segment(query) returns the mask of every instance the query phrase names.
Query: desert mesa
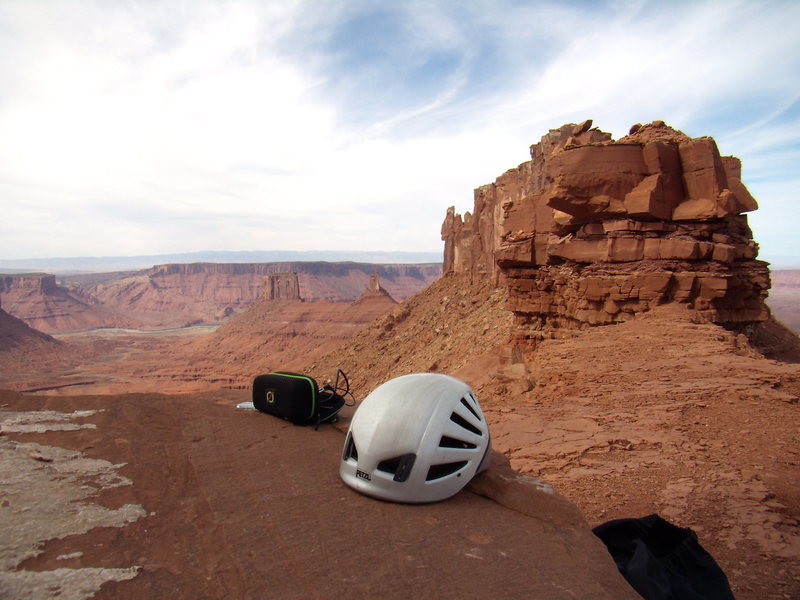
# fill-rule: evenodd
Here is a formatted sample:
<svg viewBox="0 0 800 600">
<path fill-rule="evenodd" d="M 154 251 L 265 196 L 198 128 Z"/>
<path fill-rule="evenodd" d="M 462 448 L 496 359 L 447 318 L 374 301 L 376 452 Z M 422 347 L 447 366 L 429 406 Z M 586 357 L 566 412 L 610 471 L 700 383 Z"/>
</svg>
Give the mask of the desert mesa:
<svg viewBox="0 0 800 600">
<path fill-rule="evenodd" d="M 129 484 L 101 487 L 80 502 L 118 511 L 113 525 L 46 531 L 24 548 L 8 547 L 0 582 L 8 590 L 66 591 L 82 598 L 160 597 L 178 588 L 195 597 L 269 597 L 270 575 L 250 557 L 272 536 L 287 550 L 286 572 L 300 572 L 299 557 L 313 542 L 300 535 L 291 501 L 264 479 L 230 486 L 229 474 L 244 479 L 258 467 L 261 448 L 281 438 L 297 454 L 305 432 L 235 408 L 247 395 L 254 375 L 280 369 L 308 373 L 323 383 L 343 369 L 358 400 L 392 377 L 418 372 L 441 372 L 465 381 L 481 401 L 499 463 L 514 469 L 510 486 L 490 477 L 445 502 L 410 513 L 408 531 L 390 530 L 391 556 L 405 578 L 440 564 L 429 549 L 439 540 L 462 561 L 481 561 L 480 579 L 502 572 L 504 598 L 538 590 L 540 597 L 572 597 L 561 575 L 525 576 L 514 589 L 526 542 L 512 531 L 536 531 L 546 548 L 574 542 L 575 554 L 552 552 L 550 573 L 570 573 L 578 597 L 635 597 L 589 529 L 612 519 L 657 514 L 692 531 L 722 567 L 737 598 L 787 598 L 800 596 L 800 420 L 800 340 L 768 305 L 773 274 L 759 255 L 746 215 L 759 207 L 743 182 L 743 166 L 737 157 L 722 155 L 711 137 L 692 138 L 660 121 L 635 125 L 618 141 L 588 121 L 554 128 L 529 148 L 529 159 L 475 190 L 472 209 L 460 215 L 453 206 L 442 216 L 442 264 L 291 263 L 158 265 L 144 271 L 88 275 L 0 274 L 0 352 L 4 459 L 39 474 L 78 458 L 109 461 Z M 248 502 L 273 494 L 287 519 L 263 520 L 261 537 L 247 535 L 247 511 L 235 509 L 237 485 Z M 502 533 L 445 534 L 449 504 L 460 515 L 493 514 Z M 331 594 L 383 595 L 359 586 L 352 568 L 336 564 Z M 22 525 L 27 504 L 40 505 L 21 491 L 4 502 L 10 532 Z M 336 465 L 343 435 L 330 426 L 312 443 Z M 196 542 L 198 560 L 183 565 L 155 543 L 160 538 L 180 553 Z M 325 548 L 348 549 L 348 529 L 325 528 Z M 56 421 L 79 420 L 77 428 L 24 428 L 39 415 Z M 338 503 L 352 500 L 347 491 L 322 476 Z M 164 482 L 178 473 L 183 501 L 177 502 Z M 184 517 L 216 531 L 215 536 L 177 524 Z M 305 596 L 335 597 L 306 579 Z M 93 583 L 81 592 L 71 578 L 92 572 Z M 311 482 L 296 484 L 301 503 L 315 493 Z M 392 505 L 383 505 L 373 518 L 391 521 Z M 156 466 L 158 454 L 174 457 L 174 466 Z M 272 466 L 271 477 L 284 478 L 289 467 Z M 225 562 L 225 553 L 247 566 L 239 570 Z M 135 431 L 148 445 L 137 444 L 124 430 Z M 371 512 L 370 501 L 358 499 L 359 511 Z M 430 597 L 446 596 L 428 582 Z M 280 464 L 302 463 L 294 453 Z M 517 562 L 500 561 L 501 550 Z"/>
</svg>

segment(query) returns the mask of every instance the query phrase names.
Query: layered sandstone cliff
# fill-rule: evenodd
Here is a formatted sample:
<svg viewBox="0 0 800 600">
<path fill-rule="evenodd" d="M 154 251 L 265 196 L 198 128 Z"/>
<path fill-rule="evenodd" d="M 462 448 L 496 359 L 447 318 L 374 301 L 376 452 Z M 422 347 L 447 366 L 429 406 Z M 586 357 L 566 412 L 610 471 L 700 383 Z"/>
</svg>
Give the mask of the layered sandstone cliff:
<svg viewBox="0 0 800 600">
<path fill-rule="evenodd" d="M 52 337 L 29 326 L 23 321 L 11 315 L 2 309 L 2 305 L 0 302 L 0 353 L 27 353 L 35 355 L 60 346 L 59 342 Z M 8 359 L 7 355 L 4 360 Z"/>
<path fill-rule="evenodd" d="M 264 285 L 263 297 L 268 300 L 300 300 L 299 281 L 296 272 L 278 273 L 265 276 Z"/>
<path fill-rule="evenodd" d="M 107 306 L 138 321 L 142 326 L 154 328 L 177 327 L 195 323 L 222 321 L 249 308 L 266 292 L 267 297 L 311 301 L 352 302 L 360 296 L 372 273 L 377 272 L 392 296 L 401 300 L 414 294 L 441 276 L 441 266 L 437 264 L 405 265 L 378 265 L 362 263 L 339 263 L 309 262 L 302 263 L 217 264 L 207 263 L 161 265 L 116 279 L 93 283 L 84 287 L 86 292 Z M 71 278 L 77 285 L 81 279 Z"/>
<path fill-rule="evenodd" d="M 54 275 L 49 274 L 33 273 L 34 274 L 0 275 L 0 298 L 7 312 L 22 320 L 31 327 L 47 333 L 108 327 L 132 327 L 135 322 L 76 290 L 69 290 L 59 285 Z"/>
<path fill-rule="evenodd" d="M 296 273 L 281 273 L 267 276 L 263 297 L 243 312 L 234 316 L 212 334 L 195 342 L 187 353 L 189 366 L 182 374 L 164 373 L 165 378 L 190 382 L 206 382 L 235 387 L 247 387 L 255 375 L 273 370 L 297 370 L 316 358 L 333 351 L 370 324 L 393 310 L 398 304 L 382 286 L 380 276 L 374 273 L 360 297 L 352 302 L 332 302 L 325 300 L 313 300 L 297 297 Z"/>
<path fill-rule="evenodd" d="M 443 273 L 466 273 L 474 277 L 487 277 L 508 288 L 510 308 L 529 334 L 542 328 L 579 327 L 625 321 L 662 303 L 675 302 L 686 304 L 716 323 L 753 323 L 766 320 L 770 314 L 764 302 L 770 285 L 767 263 L 756 260 L 757 250 L 745 213 L 757 209 L 756 202 L 741 181 L 741 163 L 736 157 L 721 157 L 713 138 L 691 138 L 659 121 L 644 126 L 635 125 L 628 136 L 616 141 L 587 122 L 552 130 L 530 149 L 531 159 L 475 191 L 474 210 L 462 217 L 449 208 L 441 230 L 445 246 Z"/>
<path fill-rule="evenodd" d="M 221 322 L 253 305 L 265 292 L 265 285 L 274 286 L 274 298 L 351 302 L 358 299 L 374 273 L 378 274 L 392 297 L 402 300 L 413 295 L 441 276 L 441 264 L 398 265 L 311 262 L 299 263 L 218 264 L 208 263 L 161 265 L 143 271 L 67 276 L 58 279 L 50 274 L 0 275 L 0 297 L 8 313 L 45 332 L 64 332 L 102 328 L 131 328 L 154 329 L 177 328 L 195 324 Z"/>
<path fill-rule="evenodd" d="M 289 262 L 282 263 L 226 264 L 207 263 L 160 265 L 139 273 L 140 276 L 146 276 L 160 286 L 174 290 L 177 294 L 221 300 L 240 301 L 248 305 L 261 296 L 264 277 L 277 274 L 294 273 L 297 279 L 297 296 L 309 301 L 326 300 L 334 302 L 351 302 L 360 297 L 372 274 L 377 273 L 392 296 L 401 300 L 408 298 L 439 277 L 442 268 L 437 264 L 401 265 L 387 265 L 347 262 L 340 263 L 318 262 Z M 230 298 L 228 290 L 236 290 Z M 243 281 L 252 283 L 243 285 Z"/>
<path fill-rule="evenodd" d="M 771 270 L 771 277 L 772 285 L 768 302 L 771 310 L 775 317 L 796 333 L 800 335 L 800 270 Z"/>
</svg>

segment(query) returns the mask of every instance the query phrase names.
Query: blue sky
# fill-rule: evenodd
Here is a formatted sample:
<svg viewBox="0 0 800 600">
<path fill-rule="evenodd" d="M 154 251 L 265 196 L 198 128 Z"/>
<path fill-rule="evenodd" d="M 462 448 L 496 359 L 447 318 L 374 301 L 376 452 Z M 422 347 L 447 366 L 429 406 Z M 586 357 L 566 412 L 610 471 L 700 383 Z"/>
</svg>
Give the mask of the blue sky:
<svg viewBox="0 0 800 600">
<path fill-rule="evenodd" d="M 529 158 L 527 149 L 552 127 L 589 118 L 616 138 L 625 135 L 632 124 L 660 119 L 692 136 L 713 135 L 721 151 L 743 159 L 743 179 L 762 207 L 749 217 L 764 259 L 800 265 L 796 200 L 800 179 L 800 1 L 614 2 L 309 0 L 305 1 L 180 0 L 0 0 L 0 258 L 157 254 L 209 250 L 283 250 L 440 251 L 439 227 L 450 204 L 460 212 L 472 209 L 472 190 Z"/>
</svg>

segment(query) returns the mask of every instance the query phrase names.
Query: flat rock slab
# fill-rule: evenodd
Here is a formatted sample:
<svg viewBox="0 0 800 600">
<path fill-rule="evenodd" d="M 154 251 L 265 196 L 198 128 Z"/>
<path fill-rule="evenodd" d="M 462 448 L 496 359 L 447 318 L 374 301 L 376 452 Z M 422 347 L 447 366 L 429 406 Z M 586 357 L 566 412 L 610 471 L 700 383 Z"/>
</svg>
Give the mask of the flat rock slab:
<svg viewBox="0 0 800 600">
<path fill-rule="evenodd" d="M 0 391 L 0 404 L 5 411 L 99 411 L 82 416 L 79 422 L 96 425 L 71 431 L 3 432 L 13 440 L 69 449 L 110 462 L 133 484 L 98 490 L 95 501 L 110 511 L 128 505 L 142 506 L 146 516 L 120 527 L 102 527 L 45 542 L 38 555 L 19 564 L 16 571 L 53 571 L 57 569 L 139 569 L 132 579 L 104 583 L 95 599 L 185 598 L 299 598 L 568 598 L 621 599 L 638 597 L 619 574 L 601 542 L 583 525 L 559 526 L 532 510 L 513 510 L 466 489 L 447 501 L 426 505 L 402 505 L 372 500 L 346 487 L 337 475 L 343 437 L 334 427 L 302 428 L 253 411 L 235 409 L 236 402 L 247 399 L 247 393 L 223 392 L 189 396 L 136 395 L 65 397 L 27 396 Z"/>
</svg>

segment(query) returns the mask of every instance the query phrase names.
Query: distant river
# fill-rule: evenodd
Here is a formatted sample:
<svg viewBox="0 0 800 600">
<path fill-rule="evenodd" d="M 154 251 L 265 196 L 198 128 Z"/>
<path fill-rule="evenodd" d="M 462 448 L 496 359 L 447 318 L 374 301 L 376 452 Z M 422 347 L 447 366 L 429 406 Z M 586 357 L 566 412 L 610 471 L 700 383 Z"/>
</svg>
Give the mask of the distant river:
<svg viewBox="0 0 800 600">
<path fill-rule="evenodd" d="M 220 327 L 221 323 L 212 323 L 176 328 L 153 330 L 147 330 L 120 328 L 102 328 L 56 333 L 49 334 L 54 337 L 59 338 L 73 336 L 95 335 L 104 336 L 131 335 L 147 335 L 149 336 L 171 334 L 176 335 L 200 335 L 213 332 Z"/>
</svg>

